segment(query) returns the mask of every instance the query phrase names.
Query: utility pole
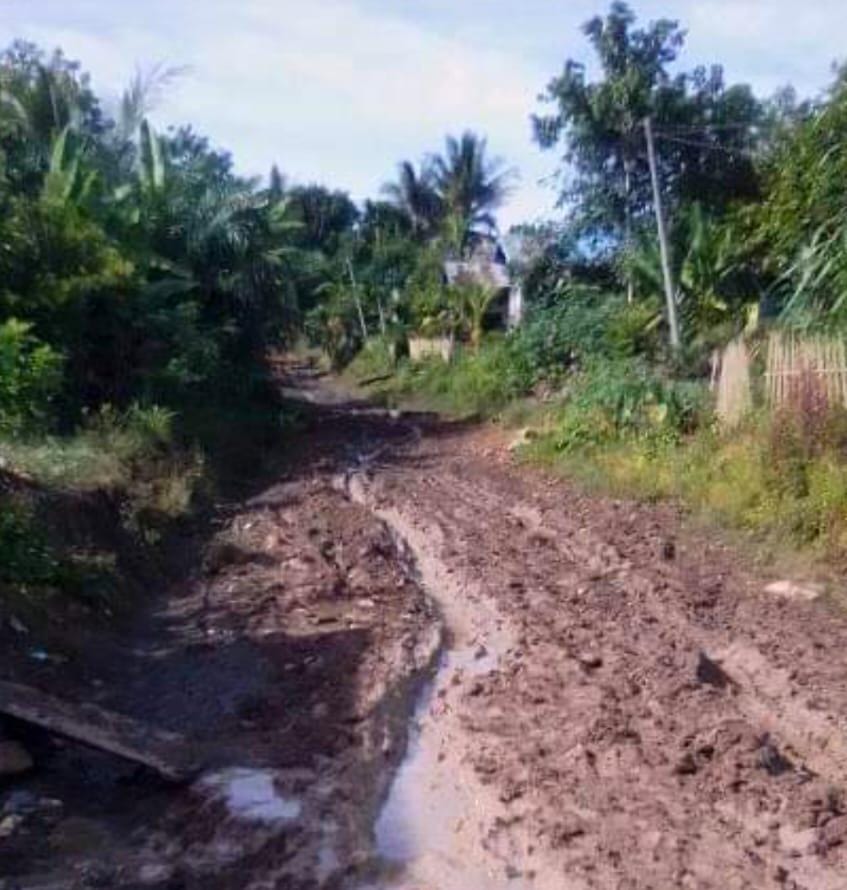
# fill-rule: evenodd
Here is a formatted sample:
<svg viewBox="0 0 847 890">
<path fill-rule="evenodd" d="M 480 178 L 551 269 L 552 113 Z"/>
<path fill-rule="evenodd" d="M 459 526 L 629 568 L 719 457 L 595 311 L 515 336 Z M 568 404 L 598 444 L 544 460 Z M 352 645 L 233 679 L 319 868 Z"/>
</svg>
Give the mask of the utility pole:
<svg viewBox="0 0 847 890">
<path fill-rule="evenodd" d="M 660 248 L 661 262 L 666 300 L 671 346 L 674 351 L 678 350 L 681 344 L 675 293 L 671 271 L 666 228 L 662 206 L 651 117 L 647 116 L 644 121 L 654 201 L 654 205 Z"/>
</svg>

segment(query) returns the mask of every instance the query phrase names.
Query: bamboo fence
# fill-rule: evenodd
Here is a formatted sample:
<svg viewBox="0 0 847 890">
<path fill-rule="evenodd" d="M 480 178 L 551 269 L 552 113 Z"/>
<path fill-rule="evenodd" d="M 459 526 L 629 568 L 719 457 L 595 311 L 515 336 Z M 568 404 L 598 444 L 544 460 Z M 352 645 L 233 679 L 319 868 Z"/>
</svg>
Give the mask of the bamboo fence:
<svg viewBox="0 0 847 890">
<path fill-rule="evenodd" d="M 847 354 L 844 340 L 830 337 L 803 337 L 789 333 L 775 332 L 769 336 L 765 377 L 767 400 L 771 407 L 780 407 L 785 404 L 795 402 L 800 396 L 804 381 L 812 377 L 826 394 L 827 400 L 832 405 L 847 405 Z"/>
</svg>

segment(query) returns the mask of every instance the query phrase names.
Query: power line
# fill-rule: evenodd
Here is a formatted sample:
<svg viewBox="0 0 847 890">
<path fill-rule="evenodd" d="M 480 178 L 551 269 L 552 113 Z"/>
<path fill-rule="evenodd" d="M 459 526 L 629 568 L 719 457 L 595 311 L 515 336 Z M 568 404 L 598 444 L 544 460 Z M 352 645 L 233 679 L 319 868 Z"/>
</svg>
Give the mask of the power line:
<svg viewBox="0 0 847 890">
<path fill-rule="evenodd" d="M 680 132 L 698 132 L 713 131 L 717 132 L 727 130 L 725 131 L 754 129 L 756 125 L 749 123 L 713 124 L 706 123 L 697 125 L 675 125 L 671 124 L 661 126 L 656 132 L 660 130 Z"/>
<path fill-rule="evenodd" d="M 699 148 L 706 150 L 720 152 L 732 156 L 744 157 L 750 160 L 754 160 L 754 155 L 741 149 L 734 149 L 712 143 L 679 137 L 671 135 L 662 131 L 656 131 L 655 135 L 661 139 L 683 145 Z"/>
</svg>

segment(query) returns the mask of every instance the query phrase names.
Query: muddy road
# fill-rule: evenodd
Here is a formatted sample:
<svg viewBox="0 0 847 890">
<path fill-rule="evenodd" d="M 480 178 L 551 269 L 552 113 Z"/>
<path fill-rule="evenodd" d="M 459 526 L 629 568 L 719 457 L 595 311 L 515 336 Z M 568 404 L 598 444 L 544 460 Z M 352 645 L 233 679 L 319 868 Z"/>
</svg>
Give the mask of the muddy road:
<svg viewBox="0 0 847 890">
<path fill-rule="evenodd" d="M 35 771 L 0 781 L 0 872 L 8 887 L 339 888 L 346 890 L 567 890 L 571 888 L 791 888 L 842 890 L 847 884 L 847 623 L 831 600 L 767 577 L 717 541 L 685 531 L 675 510 L 588 497 L 517 463 L 499 431 L 353 405 L 302 373 L 291 385 L 307 403 L 301 446 L 276 483 L 223 515 L 194 578 L 155 599 L 134 628 L 91 651 L 56 637 L 50 647 L 67 651 L 64 666 L 33 669 L 15 632 L 6 630 L 3 675 L 99 702 L 189 738 L 204 768 L 189 787 L 169 787 L 103 756 L 51 738 L 22 734 L 36 761 Z M 20 739 L 22 727 L 5 724 L 6 734 Z"/>
</svg>

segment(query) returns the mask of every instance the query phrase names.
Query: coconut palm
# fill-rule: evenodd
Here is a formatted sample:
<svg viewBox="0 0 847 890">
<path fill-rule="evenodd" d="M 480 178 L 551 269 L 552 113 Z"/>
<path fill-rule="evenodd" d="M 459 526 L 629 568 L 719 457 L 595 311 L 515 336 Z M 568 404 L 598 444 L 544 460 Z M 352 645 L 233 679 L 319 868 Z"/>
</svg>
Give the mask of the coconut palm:
<svg viewBox="0 0 847 890">
<path fill-rule="evenodd" d="M 420 171 L 416 170 L 415 165 L 409 161 L 403 161 L 398 166 L 398 179 L 383 186 L 383 192 L 391 203 L 403 211 L 410 221 L 414 233 L 418 236 L 425 237 L 433 235 L 437 230 L 442 217 L 442 204 L 434 184 L 432 171 L 428 165 L 422 165 Z"/>
<path fill-rule="evenodd" d="M 493 213 L 503 202 L 510 190 L 510 184 L 515 175 L 514 170 L 505 167 L 502 159 L 487 157 L 487 140 L 471 131 L 466 131 L 459 137 L 447 136 L 444 155 L 436 155 L 431 159 L 432 175 L 435 187 L 443 208 L 442 221 L 448 229 L 448 240 L 460 253 L 466 250 L 474 234 L 480 232 L 491 234 L 497 229 Z"/>
</svg>

